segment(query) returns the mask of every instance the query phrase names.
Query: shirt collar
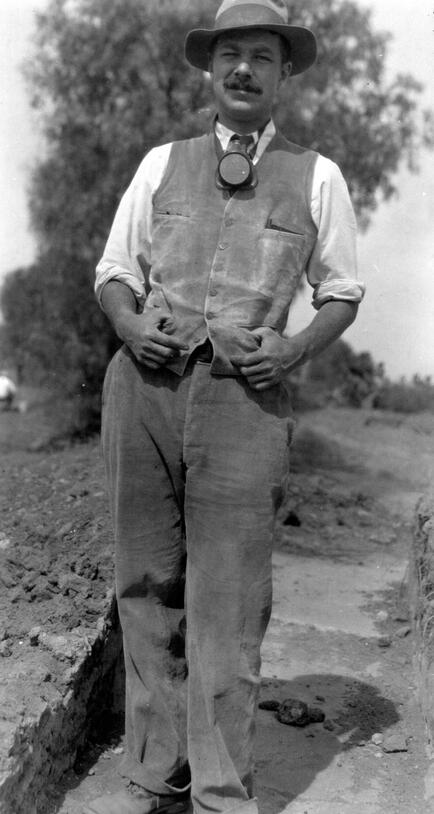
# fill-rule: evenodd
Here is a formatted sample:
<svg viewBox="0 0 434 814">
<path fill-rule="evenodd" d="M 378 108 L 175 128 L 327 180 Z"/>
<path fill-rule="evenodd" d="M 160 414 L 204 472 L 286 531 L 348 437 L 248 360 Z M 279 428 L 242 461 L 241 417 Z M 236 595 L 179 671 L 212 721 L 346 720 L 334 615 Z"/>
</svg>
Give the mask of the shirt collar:
<svg viewBox="0 0 434 814">
<path fill-rule="evenodd" d="M 260 136 L 257 130 L 249 134 L 254 138 L 254 143 L 257 147 L 253 162 L 255 164 L 259 161 L 266 148 L 276 133 L 276 129 L 273 121 L 270 119 Z M 227 149 L 230 139 L 236 131 L 231 130 L 224 125 L 217 119 L 215 123 L 215 132 L 224 152 Z"/>
</svg>

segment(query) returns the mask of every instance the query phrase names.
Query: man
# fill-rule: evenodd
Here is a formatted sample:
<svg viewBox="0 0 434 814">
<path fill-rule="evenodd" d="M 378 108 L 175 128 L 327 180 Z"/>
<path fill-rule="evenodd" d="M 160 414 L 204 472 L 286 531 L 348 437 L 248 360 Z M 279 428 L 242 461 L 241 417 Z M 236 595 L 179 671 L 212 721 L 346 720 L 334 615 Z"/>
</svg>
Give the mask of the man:
<svg viewBox="0 0 434 814">
<path fill-rule="evenodd" d="M 129 786 L 95 801 L 85 810 L 94 814 L 148 814 L 152 811 L 178 811 L 186 807 L 190 791 L 195 812 L 258 812 L 252 788 L 252 751 L 260 665 L 260 645 L 268 623 L 271 604 L 271 548 L 274 517 L 284 490 L 292 423 L 287 377 L 290 371 L 325 348 L 353 321 L 363 290 L 355 278 L 355 224 L 346 186 L 334 163 L 288 142 L 275 129 L 270 113 L 287 77 L 304 71 L 315 61 L 316 41 L 310 30 L 290 25 L 284 0 L 223 0 L 212 29 L 194 30 L 186 38 L 186 57 L 194 67 L 211 72 L 217 115 L 211 134 L 153 149 L 145 158 L 121 202 L 97 275 L 96 289 L 102 305 L 124 345 L 109 365 L 103 392 L 103 442 L 115 532 L 117 597 L 123 630 L 126 671 L 126 753 L 120 770 Z M 304 271 L 314 290 L 315 318 L 295 337 L 284 336 L 289 306 Z"/>
<path fill-rule="evenodd" d="M 5 370 L 0 370 L 0 409 L 5 410 L 11 410 L 17 391 L 16 386 Z"/>
</svg>

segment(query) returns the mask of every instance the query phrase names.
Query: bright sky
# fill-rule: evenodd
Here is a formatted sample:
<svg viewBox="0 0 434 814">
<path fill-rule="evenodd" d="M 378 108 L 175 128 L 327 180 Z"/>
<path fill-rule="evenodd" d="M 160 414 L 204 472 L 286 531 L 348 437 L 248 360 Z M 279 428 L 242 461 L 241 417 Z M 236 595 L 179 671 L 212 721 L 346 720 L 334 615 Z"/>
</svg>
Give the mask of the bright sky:
<svg viewBox="0 0 434 814">
<path fill-rule="evenodd" d="M 420 158 L 421 173 L 413 177 L 403 168 L 398 177 L 399 197 L 379 207 L 368 232 L 360 238 L 360 277 L 367 283 L 367 294 L 356 322 L 344 336 L 357 351 L 369 350 L 377 361 L 385 361 L 387 374 L 392 378 L 415 374 L 434 375 L 434 316 L 432 286 L 434 272 L 434 154 L 424 153 Z M 40 147 L 35 133 L 37 129 L 28 105 L 19 67 L 27 53 L 32 32 L 34 9 L 44 9 L 47 0 L 0 0 L 0 177 L 4 192 L 0 200 L 0 280 L 6 272 L 32 262 L 35 248 L 28 224 L 26 192 L 30 169 Z M 374 28 L 390 31 L 394 38 L 389 47 L 388 70 L 392 76 L 400 71 L 409 72 L 425 85 L 424 105 L 434 107 L 434 8 L 430 0 L 358 0 L 361 6 L 372 9 Z M 313 313 L 307 297 L 294 308 L 294 330 L 311 319 Z"/>
</svg>

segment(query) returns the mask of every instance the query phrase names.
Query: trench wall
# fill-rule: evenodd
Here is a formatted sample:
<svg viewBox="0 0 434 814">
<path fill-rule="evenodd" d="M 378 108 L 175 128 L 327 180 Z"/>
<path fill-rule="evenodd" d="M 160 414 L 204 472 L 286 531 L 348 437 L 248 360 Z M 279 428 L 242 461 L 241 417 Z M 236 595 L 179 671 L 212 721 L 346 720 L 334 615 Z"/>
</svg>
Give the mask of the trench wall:
<svg viewBox="0 0 434 814">
<path fill-rule="evenodd" d="M 70 682 L 62 698 L 55 703 L 44 702 L 39 697 L 31 714 L 18 723 L 13 722 L 7 731 L 3 733 L 0 755 L 0 814 L 41 814 L 50 811 L 50 791 L 74 765 L 79 751 L 84 747 L 91 727 L 95 725 L 96 718 L 104 714 L 104 708 L 113 712 L 122 708 L 122 682 L 118 680 L 121 670 L 122 641 L 114 597 L 111 592 L 106 601 L 103 615 L 98 621 L 97 628 L 87 633 L 86 648 L 78 648 L 70 672 Z"/>
<path fill-rule="evenodd" d="M 416 507 L 409 573 L 409 594 L 415 639 L 415 648 L 414 659 L 419 688 L 420 701 L 426 725 L 428 740 L 431 750 L 434 749 L 434 491 L 423 496 Z"/>
</svg>

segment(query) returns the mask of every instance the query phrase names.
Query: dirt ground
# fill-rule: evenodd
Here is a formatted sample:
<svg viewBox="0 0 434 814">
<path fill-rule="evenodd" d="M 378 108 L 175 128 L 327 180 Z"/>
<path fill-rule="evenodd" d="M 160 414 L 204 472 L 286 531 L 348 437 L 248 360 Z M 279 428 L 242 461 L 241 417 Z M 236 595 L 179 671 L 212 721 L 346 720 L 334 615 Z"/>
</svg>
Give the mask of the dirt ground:
<svg viewBox="0 0 434 814">
<path fill-rule="evenodd" d="M 41 407 L 30 401 L 27 413 L 0 413 L 0 586 L 0 681 L 4 689 L 11 682 L 7 709 L 0 709 L 0 721 L 24 714 L 33 707 L 36 697 L 47 698 L 67 683 L 68 655 L 64 633 L 77 634 L 77 640 L 85 641 L 87 631 L 95 626 L 113 579 L 112 540 L 98 438 L 76 446 L 49 447 L 50 430 Z M 399 417 L 376 412 L 331 409 L 302 415 L 292 451 L 293 474 L 287 499 L 281 511 L 275 550 L 344 564 L 409 543 L 414 503 L 431 477 L 434 448 L 434 416 Z M 402 630 L 408 626 L 405 586 L 397 585 L 395 590 L 386 592 L 379 603 L 378 595 L 367 596 L 385 639 L 398 635 L 402 664 L 396 675 L 395 696 L 402 695 L 402 670 L 411 670 L 411 639 Z M 90 762 L 102 755 L 107 762 L 116 754 L 108 744 L 94 743 Z M 349 717 L 354 716 L 354 705 L 360 702 L 355 685 L 347 688 Z M 365 716 L 365 726 L 359 727 L 358 739 L 361 743 L 373 737 L 372 724 Z M 89 771 L 89 755 L 76 765 L 76 776 Z M 368 710 L 375 708 L 375 698 L 369 698 Z"/>
</svg>

